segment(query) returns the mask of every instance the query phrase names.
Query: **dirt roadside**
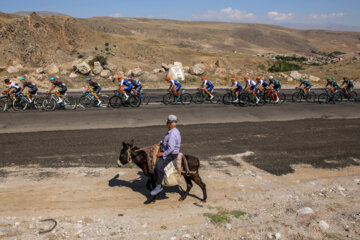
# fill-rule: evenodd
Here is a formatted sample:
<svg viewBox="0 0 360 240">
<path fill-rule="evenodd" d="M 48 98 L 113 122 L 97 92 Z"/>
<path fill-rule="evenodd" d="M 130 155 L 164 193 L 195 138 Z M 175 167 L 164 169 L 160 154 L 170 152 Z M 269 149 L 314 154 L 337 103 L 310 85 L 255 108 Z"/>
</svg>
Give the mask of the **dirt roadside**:
<svg viewBox="0 0 360 240">
<path fill-rule="evenodd" d="M 178 201 L 181 191 L 178 187 L 167 188 L 166 196 L 154 204 L 146 205 L 148 193 L 145 187 L 145 178 L 139 173 L 139 169 L 119 168 L 41 168 L 37 166 L 21 167 L 6 167 L 1 169 L 0 188 L 0 239 L 7 239 L 174 239 L 335 239 L 360 239 L 360 167 L 356 166 L 340 169 L 314 169 L 307 165 L 293 165 L 295 172 L 280 176 L 276 176 L 248 164 L 242 158 L 253 153 L 248 152 L 242 154 L 217 156 L 211 161 L 202 162 L 200 174 L 207 186 L 209 196 L 207 203 L 200 202 L 202 195 L 199 186 L 194 186 L 189 197 L 183 202 Z M 52 224 L 39 221 L 48 218 L 53 218 L 59 223 L 51 233 L 39 234 L 37 232 L 50 228 Z M 216 220 L 222 213 L 225 218 L 225 222 L 217 224 L 211 222 L 205 213 L 214 213 Z M 304 207 L 312 208 L 313 212 L 306 214 Z M 227 212 L 236 210 L 238 218 Z"/>
</svg>

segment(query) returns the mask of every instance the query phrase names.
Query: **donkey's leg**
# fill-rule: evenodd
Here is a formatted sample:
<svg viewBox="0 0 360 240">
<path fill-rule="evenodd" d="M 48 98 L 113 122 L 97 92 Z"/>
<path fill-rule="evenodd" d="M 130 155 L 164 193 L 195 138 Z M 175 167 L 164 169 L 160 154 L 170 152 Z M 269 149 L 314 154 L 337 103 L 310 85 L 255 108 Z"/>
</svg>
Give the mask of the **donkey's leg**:
<svg viewBox="0 0 360 240">
<path fill-rule="evenodd" d="M 193 186 L 192 181 L 191 183 L 191 178 L 188 176 L 184 176 L 185 180 L 187 184 L 187 188 L 185 192 L 179 199 L 179 201 L 181 201 L 185 200 L 188 195 L 190 191 Z"/>
<path fill-rule="evenodd" d="M 207 196 L 206 188 L 206 184 L 202 182 L 202 181 L 198 173 L 191 175 L 191 179 L 202 189 L 203 193 L 203 197 L 202 201 L 205 202 L 206 202 Z"/>
</svg>

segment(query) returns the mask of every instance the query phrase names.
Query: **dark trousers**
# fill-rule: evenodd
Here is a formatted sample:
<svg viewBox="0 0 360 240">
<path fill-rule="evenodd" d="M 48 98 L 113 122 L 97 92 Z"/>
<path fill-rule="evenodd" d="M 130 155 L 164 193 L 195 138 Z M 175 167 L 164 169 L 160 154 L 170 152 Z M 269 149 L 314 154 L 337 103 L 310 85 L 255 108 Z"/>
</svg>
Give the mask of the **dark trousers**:
<svg viewBox="0 0 360 240">
<path fill-rule="evenodd" d="M 155 168 L 155 172 L 157 176 L 156 182 L 156 186 L 157 185 L 161 184 L 163 179 L 165 175 L 165 173 L 164 169 L 167 165 L 168 164 L 172 161 L 177 158 L 178 154 L 169 154 L 165 160 L 164 161 L 163 157 L 160 157 L 157 162 Z"/>
</svg>

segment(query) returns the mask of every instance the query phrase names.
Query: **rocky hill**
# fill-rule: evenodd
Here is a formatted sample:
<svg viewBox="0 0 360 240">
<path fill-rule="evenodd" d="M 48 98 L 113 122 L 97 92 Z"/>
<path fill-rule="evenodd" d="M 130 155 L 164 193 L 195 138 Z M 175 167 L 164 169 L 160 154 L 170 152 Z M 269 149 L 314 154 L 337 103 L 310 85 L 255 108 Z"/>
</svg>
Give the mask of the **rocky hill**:
<svg viewBox="0 0 360 240">
<path fill-rule="evenodd" d="M 298 56 L 322 55 L 326 56 L 331 53 L 340 53 L 342 62 L 323 65 L 304 65 L 304 69 L 301 74 L 313 75 L 323 78 L 330 75 L 347 75 L 353 78 L 360 78 L 359 65 L 360 37 L 359 33 L 312 30 L 304 31 L 269 25 L 204 22 L 196 22 L 135 18 L 118 18 L 100 17 L 84 19 L 73 18 L 68 16 L 40 16 L 35 13 L 25 16 L 0 12 L 0 51 L 2 55 L 0 62 L 0 76 L 16 77 L 20 75 L 36 73 L 32 78 L 39 79 L 46 79 L 48 75 L 59 74 L 76 85 L 77 81 L 82 79 L 83 74 L 97 76 L 100 80 L 110 79 L 119 72 L 126 75 L 135 72 L 144 79 L 152 79 L 152 84 L 162 78 L 169 70 L 165 66 L 170 63 L 181 62 L 186 74 L 186 78 L 189 83 L 197 81 L 199 75 L 204 74 L 213 78 L 220 84 L 231 76 L 240 76 L 248 73 L 252 78 L 256 75 L 268 75 L 267 69 L 277 60 L 261 56 L 275 56 L 280 54 L 290 56 L 294 54 Z M 97 63 L 95 67 L 87 65 L 96 55 L 106 58 L 108 65 Z M 204 67 L 202 73 L 198 74 L 191 74 L 190 68 L 201 63 Z M 285 80 L 290 80 L 290 72 L 278 76 Z M 87 71 L 77 71 L 79 63 Z M 19 66 L 17 70 L 8 66 Z"/>
</svg>

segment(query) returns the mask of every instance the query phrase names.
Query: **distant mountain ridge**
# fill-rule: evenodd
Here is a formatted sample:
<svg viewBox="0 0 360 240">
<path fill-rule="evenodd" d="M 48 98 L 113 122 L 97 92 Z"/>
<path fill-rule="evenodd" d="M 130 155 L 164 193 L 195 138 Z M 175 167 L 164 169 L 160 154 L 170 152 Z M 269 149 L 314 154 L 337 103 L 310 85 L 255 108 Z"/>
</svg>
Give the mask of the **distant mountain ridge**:
<svg viewBox="0 0 360 240">
<path fill-rule="evenodd" d="M 57 16 L 70 16 L 62 13 L 49 11 L 19 11 L 14 13 L 12 14 L 14 14 L 22 16 L 27 16 L 31 14 L 32 12 L 36 12 L 38 14 L 36 15 L 43 16 L 50 16 L 48 15 Z"/>
<path fill-rule="evenodd" d="M 316 24 L 301 24 L 291 23 L 281 24 L 279 25 L 285 27 L 289 28 L 305 30 L 322 30 L 341 31 L 360 32 L 360 26 L 353 26 L 345 25 L 334 23 L 328 22 L 330 23 Z"/>
</svg>

